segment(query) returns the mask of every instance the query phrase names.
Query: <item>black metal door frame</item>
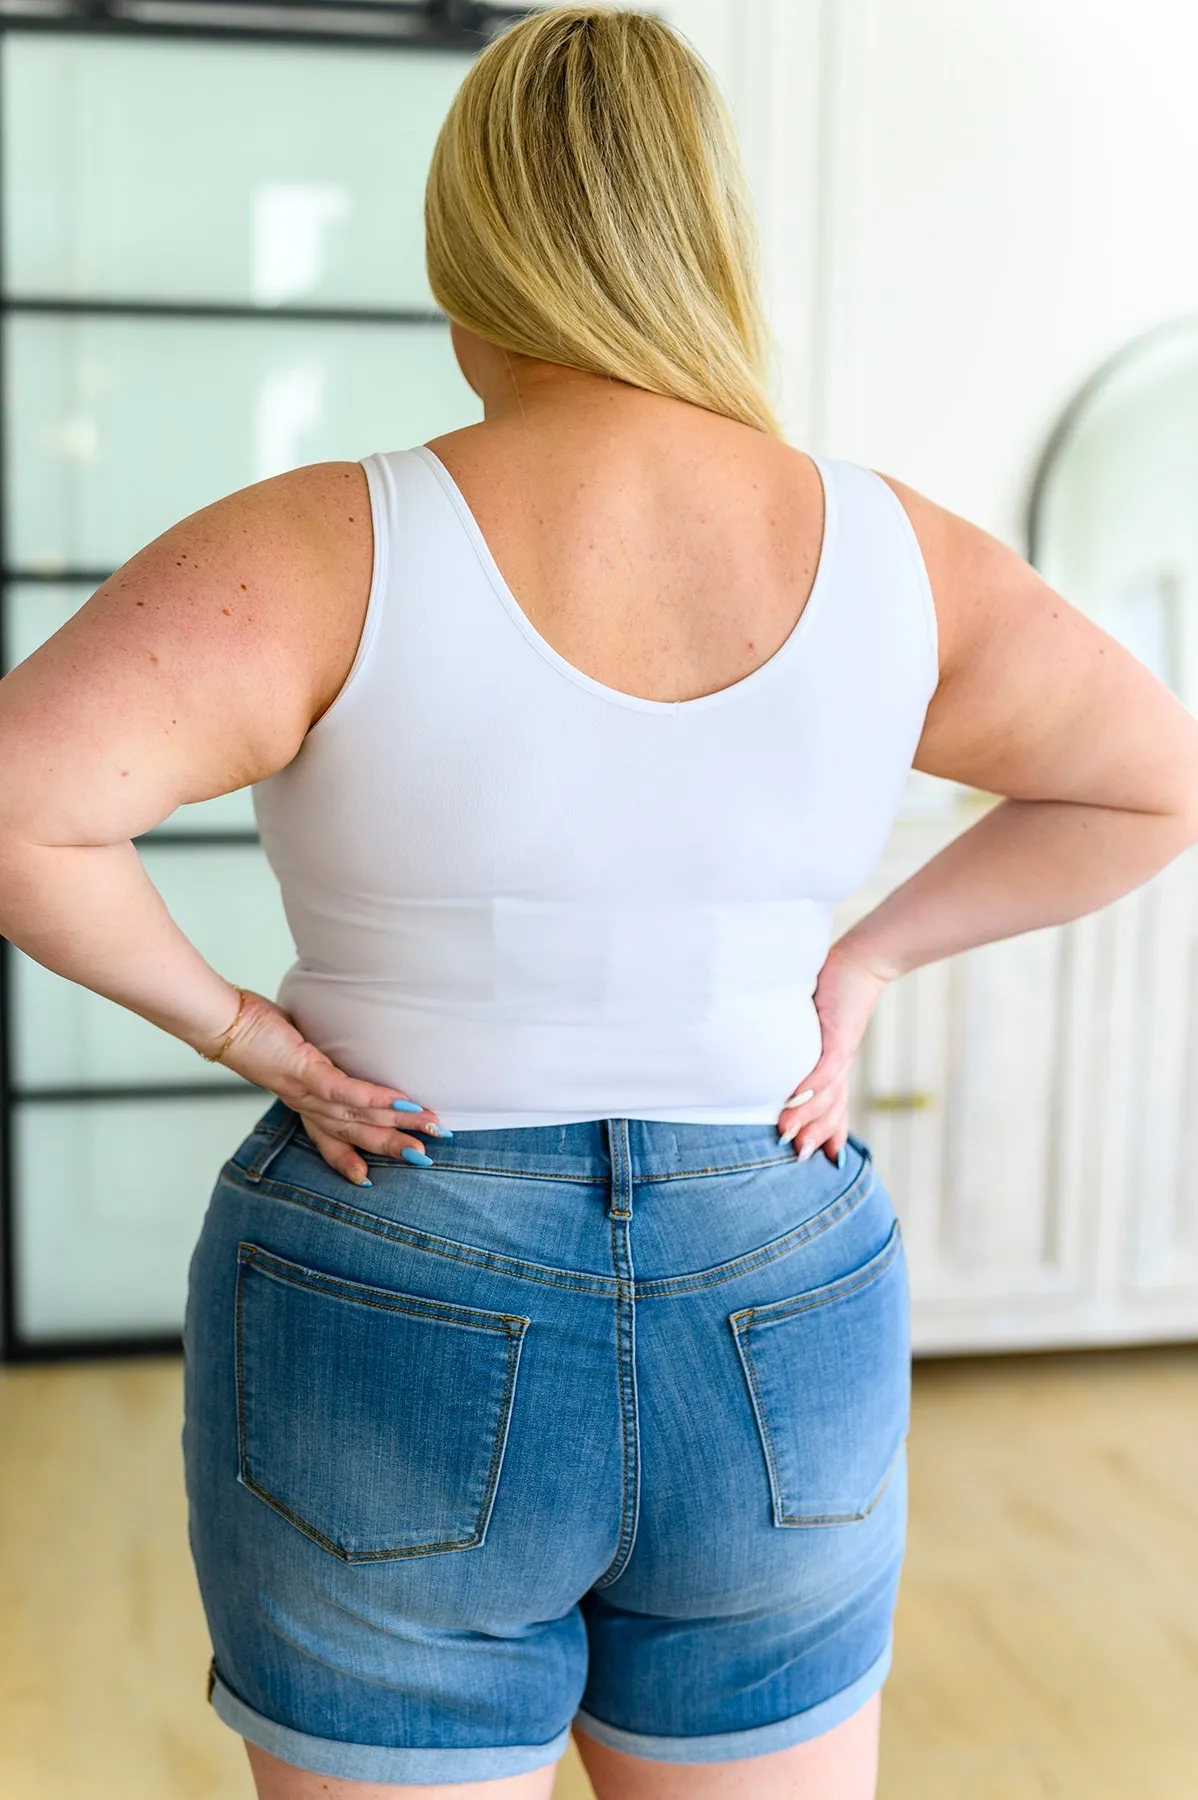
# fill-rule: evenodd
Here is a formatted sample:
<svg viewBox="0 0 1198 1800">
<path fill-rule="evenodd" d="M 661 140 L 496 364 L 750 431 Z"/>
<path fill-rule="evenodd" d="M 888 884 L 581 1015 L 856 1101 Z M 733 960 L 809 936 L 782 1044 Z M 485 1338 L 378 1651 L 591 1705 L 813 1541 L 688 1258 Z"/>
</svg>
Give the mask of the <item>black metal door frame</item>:
<svg viewBox="0 0 1198 1800">
<path fill-rule="evenodd" d="M 425 49 L 479 50 L 505 24 L 524 16 L 527 9 L 476 4 L 474 0 L 432 0 L 428 5 L 391 0 L 7 0 L 0 16 L 0 57 L 11 34 L 19 32 L 155 37 L 330 47 L 345 46 L 402 53 Z M 25 1340 L 19 1331 L 16 1256 L 19 1227 L 13 1135 L 17 1104 L 174 1098 L 207 1099 L 246 1091 L 243 1080 L 110 1086 L 88 1085 L 16 1088 L 15 1078 L 12 946 L 0 935 L 0 1362 L 24 1362 L 179 1351 L 179 1334 Z M 14 583 L 99 586 L 113 571 L 66 567 L 51 574 L 12 565 L 7 526 L 8 420 L 6 394 L 9 318 L 34 315 L 256 322 L 272 327 L 288 323 L 446 326 L 437 310 L 281 306 L 124 300 L 84 300 L 8 292 L 2 171 L 0 167 L 0 672 L 10 667 L 9 594 Z M 154 831 L 135 841 L 159 848 L 255 845 L 257 833 L 245 831 Z"/>
</svg>

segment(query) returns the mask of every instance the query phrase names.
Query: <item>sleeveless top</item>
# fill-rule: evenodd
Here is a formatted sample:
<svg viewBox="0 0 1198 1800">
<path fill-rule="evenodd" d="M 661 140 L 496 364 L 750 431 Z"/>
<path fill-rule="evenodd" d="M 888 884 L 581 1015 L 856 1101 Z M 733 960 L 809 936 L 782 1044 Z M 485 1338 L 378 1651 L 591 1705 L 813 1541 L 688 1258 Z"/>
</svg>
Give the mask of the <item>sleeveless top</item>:
<svg viewBox="0 0 1198 1800">
<path fill-rule="evenodd" d="M 837 904 L 859 887 L 882 854 L 938 677 L 935 611 L 921 552 L 902 504 L 878 474 L 848 462 L 815 458 L 825 494 L 825 526 L 814 586 L 796 627 L 771 659 L 721 691 L 674 703 L 629 696 L 588 677 L 555 652 L 520 609 L 448 469 L 425 447 L 364 459 L 374 523 L 374 572 L 363 633 L 347 680 L 289 765 L 254 787 L 255 813 L 298 951 L 277 995 L 306 1037 L 349 1074 L 403 1089 L 456 1130 L 622 1118 L 769 1123 L 821 1053 L 813 993 Z"/>
</svg>

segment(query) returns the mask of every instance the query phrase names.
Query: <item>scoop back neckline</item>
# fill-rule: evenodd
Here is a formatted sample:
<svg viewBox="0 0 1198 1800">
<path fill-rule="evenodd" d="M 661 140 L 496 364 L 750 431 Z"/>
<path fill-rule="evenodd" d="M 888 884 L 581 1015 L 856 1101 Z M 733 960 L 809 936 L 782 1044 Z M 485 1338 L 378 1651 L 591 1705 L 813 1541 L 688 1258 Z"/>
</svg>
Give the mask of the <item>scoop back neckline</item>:
<svg viewBox="0 0 1198 1800">
<path fill-rule="evenodd" d="M 610 704 L 637 711 L 676 717 L 730 703 L 774 674 L 796 655 L 826 588 L 836 538 L 837 516 L 835 490 L 824 459 L 805 451 L 817 471 L 823 494 L 823 527 L 814 577 L 802 612 L 778 650 L 745 676 L 713 692 L 679 701 L 663 701 L 632 695 L 598 681 L 564 658 L 535 627 L 519 603 L 497 563 L 473 511 L 449 469 L 426 443 L 413 447 L 415 453 L 433 473 L 456 514 L 476 554 L 484 575 L 510 619 L 541 657 L 568 680 Z"/>
</svg>

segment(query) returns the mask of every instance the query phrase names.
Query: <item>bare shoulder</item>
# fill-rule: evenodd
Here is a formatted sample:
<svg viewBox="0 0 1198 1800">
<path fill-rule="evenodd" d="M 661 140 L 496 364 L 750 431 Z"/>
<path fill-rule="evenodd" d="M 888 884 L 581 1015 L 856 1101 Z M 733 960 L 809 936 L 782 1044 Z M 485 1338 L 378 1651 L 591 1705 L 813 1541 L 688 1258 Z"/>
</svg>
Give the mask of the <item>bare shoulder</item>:
<svg viewBox="0 0 1198 1800">
<path fill-rule="evenodd" d="M 235 492 L 181 521 L 126 562 L 57 633 L 0 682 L 0 759 L 11 774 L 20 765 L 32 794 L 47 769 L 70 770 L 77 783 L 77 830 L 87 830 L 85 807 L 103 836 L 147 829 L 184 801 L 209 797 L 262 779 L 291 760 L 312 723 L 330 703 L 351 665 L 365 616 L 373 561 L 371 512 L 365 474 L 358 463 L 326 463 L 303 468 Z M 6 782 L 5 805 L 13 805 L 15 782 Z M 46 821 L 49 792 L 35 803 Z"/>
<path fill-rule="evenodd" d="M 302 672 L 317 713 L 332 696 L 323 692 L 335 679 L 345 645 L 356 645 L 368 594 L 373 555 L 371 512 L 365 473 L 358 463 L 334 462 L 301 468 L 237 491 L 181 521 L 124 565 L 88 604 L 96 629 L 110 631 L 125 643 L 152 623 L 203 652 L 231 647 L 238 658 L 283 654 Z M 308 698 L 297 691 L 296 700 L 302 711 Z"/>
<path fill-rule="evenodd" d="M 342 663 L 351 662 L 364 615 L 373 559 L 371 512 L 364 471 L 357 463 L 327 463 L 301 468 L 239 490 L 187 517 L 131 558 L 97 591 L 59 636 L 87 636 L 92 653 L 125 666 L 128 675 L 141 655 L 172 661 L 180 677 L 188 670 L 197 711 L 205 703 L 204 677 L 220 667 L 231 697 L 241 685 L 256 692 L 261 724 L 267 733 L 289 739 L 305 729 L 334 696 Z"/>
<path fill-rule="evenodd" d="M 947 673 L 982 635 L 1001 624 L 1011 627 L 1021 612 L 1061 601 L 1026 560 L 1000 539 L 894 477 L 878 471 L 907 511 L 924 559 L 936 609 L 940 640 L 942 673 Z"/>
</svg>

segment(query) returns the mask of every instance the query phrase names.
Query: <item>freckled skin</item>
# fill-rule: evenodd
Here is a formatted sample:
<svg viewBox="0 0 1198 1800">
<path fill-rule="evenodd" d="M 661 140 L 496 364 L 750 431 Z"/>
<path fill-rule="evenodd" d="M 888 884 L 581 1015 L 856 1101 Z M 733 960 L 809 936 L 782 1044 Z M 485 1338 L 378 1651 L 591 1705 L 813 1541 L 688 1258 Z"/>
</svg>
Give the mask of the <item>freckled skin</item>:
<svg viewBox="0 0 1198 1800">
<path fill-rule="evenodd" d="M 142 832 L 186 801 L 246 787 L 289 763 L 312 722 L 341 688 L 361 633 L 371 579 L 372 543 L 364 472 L 359 464 L 322 464 L 291 472 L 231 495 L 174 526 L 118 570 L 18 674 L 7 675 L 0 723 L 5 777 L 16 765 L 9 743 L 22 743 L 23 778 L 3 782 L 5 825 L 14 811 L 13 791 L 36 825 L 30 835 L 68 844 L 123 841 Z M 347 525 L 347 489 L 363 495 Z M 70 780 L 55 772 L 70 757 Z"/>
</svg>

